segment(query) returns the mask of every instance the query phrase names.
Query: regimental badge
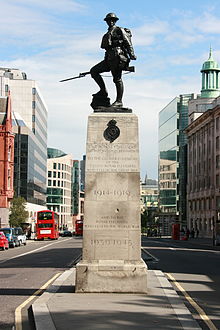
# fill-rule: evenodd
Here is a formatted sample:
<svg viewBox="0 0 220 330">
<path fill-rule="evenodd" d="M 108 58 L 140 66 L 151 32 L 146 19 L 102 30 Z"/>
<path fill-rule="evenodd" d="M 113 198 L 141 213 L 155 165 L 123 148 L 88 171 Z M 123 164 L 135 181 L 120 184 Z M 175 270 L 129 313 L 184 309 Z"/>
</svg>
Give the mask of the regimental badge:
<svg viewBox="0 0 220 330">
<path fill-rule="evenodd" d="M 109 121 L 107 125 L 108 126 L 105 130 L 103 134 L 104 138 L 111 143 L 118 138 L 120 134 L 120 130 L 116 125 L 117 122 L 113 119 Z"/>
</svg>

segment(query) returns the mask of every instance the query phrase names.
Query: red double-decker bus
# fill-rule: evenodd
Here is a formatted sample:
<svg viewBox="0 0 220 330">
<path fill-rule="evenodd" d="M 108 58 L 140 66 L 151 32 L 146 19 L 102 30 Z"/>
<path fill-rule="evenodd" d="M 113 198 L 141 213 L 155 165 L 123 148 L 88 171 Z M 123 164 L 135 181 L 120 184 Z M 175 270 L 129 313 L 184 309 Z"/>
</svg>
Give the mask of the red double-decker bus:
<svg viewBox="0 0 220 330">
<path fill-rule="evenodd" d="M 83 220 L 76 220 L 75 223 L 75 236 L 81 235 L 82 237 L 83 233 Z"/>
<path fill-rule="evenodd" d="M 53 211 L 49 210 L 44 210 L 42 211 L 38 211 L 37 214 L 36 233 L 36 239 L 38 240 L 42 240 L 46 238 L 53 239 L 58 239 L 59 235 L 59 218 L 58 214 Z"/>
</svg>

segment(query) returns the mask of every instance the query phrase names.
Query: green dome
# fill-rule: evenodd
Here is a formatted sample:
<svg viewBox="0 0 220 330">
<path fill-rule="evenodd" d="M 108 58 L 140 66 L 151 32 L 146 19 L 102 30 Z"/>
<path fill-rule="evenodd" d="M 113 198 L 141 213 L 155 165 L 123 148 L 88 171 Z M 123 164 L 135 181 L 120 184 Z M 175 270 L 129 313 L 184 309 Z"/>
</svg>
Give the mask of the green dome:
<svg viewBox="0 0 220 330">
<path fill-rule="evenodd" d="M 211 47 L 208 60 L 204 62 L 201 72 L 202 74 L 202 84 L 201 97 L 204 98 L 214 98 L 219 97 L 220 93 L 220 69 L 217 62 L 213 60 Z"/>
<path fill-rule="evenodd" d="M 220 69 L 218 63 L 213 59 L 212 54 L 212 50 L 210 49 L 209 57 L 207 61 L 204 62 L 202 68 L 201 72 L 205 71 L 210 70 L 220 71 Z"/>
</svg>

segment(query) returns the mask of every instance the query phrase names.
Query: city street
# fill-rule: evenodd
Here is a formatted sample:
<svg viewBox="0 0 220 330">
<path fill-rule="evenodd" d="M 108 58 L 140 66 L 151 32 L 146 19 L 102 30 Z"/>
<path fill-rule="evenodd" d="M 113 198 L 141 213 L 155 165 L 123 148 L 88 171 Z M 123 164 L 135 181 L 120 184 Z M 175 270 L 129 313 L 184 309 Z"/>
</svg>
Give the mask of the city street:
<svg viewBox="0 0 220 330">
<path fill-rule="evenodd" d="M 172 278 L 171 282 L 174 286 L 177 284 L 176 290 L 180 295 L 187 294 L 191 297 L 196 304 L 197 311 L 184 297 L 184 302 L 199 323 L 202 329 L 220 329 L 220 255 L 219 246 L 214 249 L 210 246 L 196 244 L 196 240 L 182 241 L 175 241 L 168 239 L 163 239 L 148 237 L 143 237 L 142 242 L 142 246 L 149 252 L 147 264 L 149 269 L 156 269 L 161 270 L 166 273 L 169 279 Z M 205 324 L 198 315 L 198 313 L 202 314 L 201 310 L 197 306 L 197 305 L 201 308 L 212 322 L 216 328 L 212 327 L 212 323 Z M 180 286 L 184 289 L 180 293 Z M 176 283 L 173 282 L 175 278 Z"/>
<path fill-rule="evenodd" d="M 179 294 L 183 296 L 184 302 L 192 313 L 202 329 L 220 329 L 220 308 L 219 304 L 220 288 L 220 271 L 219 262 L 220 252 L 218 247 L 214 249 L 210 246 L 200 245 L 195 241 L 174 241 L 170 239 L 151 238 L 142 237 L 142 246 L 145 252 L 141 254 L 147 263 L 149 269 L 162 270 L 171 281 Z M 0 289 L 1 297 L 1 310 L 0 329 L 12 329 L 15 324 L 15 317 L 19 317 L 19 306 L 21 306 L 20 311 L 20 317 L 22 317 L 22 329 L 27 330 L 32 328 L 28 321 L 28 315 L 27 310 L 29 306 L 43 291 L 36 293 L 43 285 L 65 270 L 73 266 L 80 256 L 81 252 L 82 239 L 77 237 L 71 238 L 61 238 L 57 241 L 28 241 L 27 246 L 23 246 L 0 253 L 0 271 L 1 285 Z M 194 307 L 183 295 L 188 294 L 199 307 L 204 311 L 207 316 L 208 321 L 205 322 L 201 320 L 201 311 Z M 31 297 L 31 299 L 26 306 L 27 299 Z"/>
<path fill-rule="evenodd" d="M 1 305 L 0 329 L 13 329 L 15 322 L 15 309 L 19 306 L 31 296 L 47 282 L 56 275 L 71 267 L 77 259 L 81 253 L 82 238 L 61 238 L 57 241 L 28 241 L 26 246 L 23 246 L 5 251 L 0 251 L 0 275 L 1 283 L 0 285 Z M 23 329 L 30 329 L 30 328 L 27 322 L 27 305 L 22 312 Z M 33 303 L 34 299 L 30 302 Z"/>
</svg>

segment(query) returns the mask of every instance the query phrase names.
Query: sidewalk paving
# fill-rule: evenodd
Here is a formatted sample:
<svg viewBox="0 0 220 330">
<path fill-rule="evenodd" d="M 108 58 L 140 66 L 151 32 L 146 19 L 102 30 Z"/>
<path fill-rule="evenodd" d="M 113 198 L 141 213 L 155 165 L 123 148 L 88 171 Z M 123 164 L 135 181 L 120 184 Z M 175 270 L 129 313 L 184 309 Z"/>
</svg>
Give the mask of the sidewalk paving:
<svg viewBox="0 0 220 330">
<path fill-rule="evenodd" d="M 36 300 L 32 306 L 36 326 L 36 330 L 60 330 L 85 329 L 89 330 L 106 329 L 134 330 L 139 329 L 179 329 L 194 330 L 201 329 L 193 318 L 189 311 L 183 303 L 182 299 L 176 292 L 170 283 L 162 272 L 157 270 L 148 270 L 148 294 L 128 294 L 106 293 L 74 293 L 75 277 L 75 268 L 71 268 L 63 273 L 43 295 Z"/>
</svg>

